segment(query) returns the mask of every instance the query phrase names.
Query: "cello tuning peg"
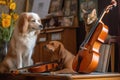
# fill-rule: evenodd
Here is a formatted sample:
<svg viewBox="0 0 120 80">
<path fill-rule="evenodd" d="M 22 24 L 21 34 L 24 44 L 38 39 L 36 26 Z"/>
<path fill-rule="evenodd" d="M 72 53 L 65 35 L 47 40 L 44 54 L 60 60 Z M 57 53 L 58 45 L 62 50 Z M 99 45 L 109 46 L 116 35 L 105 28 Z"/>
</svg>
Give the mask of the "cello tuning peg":
<svg viewBox="0 0 120 80">
<path fill-rule="evenodd" d="M 112 0 L 111 2 L 111 6 L 112 4 L 115 8 L 117 5 L 117 4 L 116 0 Z"/>
</svg>

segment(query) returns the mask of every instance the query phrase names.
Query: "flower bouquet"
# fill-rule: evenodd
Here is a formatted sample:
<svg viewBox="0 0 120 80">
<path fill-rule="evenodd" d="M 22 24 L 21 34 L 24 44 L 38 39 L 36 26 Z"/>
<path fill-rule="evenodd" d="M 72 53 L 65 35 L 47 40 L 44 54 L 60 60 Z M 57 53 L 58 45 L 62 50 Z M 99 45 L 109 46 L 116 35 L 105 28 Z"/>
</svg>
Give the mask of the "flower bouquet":
<svg viewBox="0 0 120 80">
<path fill-rule="evenodd" d="M 6 44 L 7 42 L 8 44 L 10 40 L 13 32 L 15 23 L 18 17 L 18 15 L 15 11 L 16 7 L 16 3 L 12 0 L 0 0 L 0 6 L 8 9 L 4 9 L 4 11 L 1 11 L 0 9 L 1 14 L 0 12 L 0 57 L 3 57 L 1 56 L 3 52 L 4 55 L 4 51 L 3 51 Z"/>
<path fill-rule="evenodd" d="M 6 13 L 2 12 L 0 19 L 0 42 L 2 40 L 8 42 L 10 40 L 14 27 L 14 25 L 18 17 L 17 13 L 15 13 L 16 5 L 16 3 L 12 0 L 0 0 L 0 5 L 3 6 L 7 6 L 5 7 L 9 9 L 8 13 Z"/>
</svg>

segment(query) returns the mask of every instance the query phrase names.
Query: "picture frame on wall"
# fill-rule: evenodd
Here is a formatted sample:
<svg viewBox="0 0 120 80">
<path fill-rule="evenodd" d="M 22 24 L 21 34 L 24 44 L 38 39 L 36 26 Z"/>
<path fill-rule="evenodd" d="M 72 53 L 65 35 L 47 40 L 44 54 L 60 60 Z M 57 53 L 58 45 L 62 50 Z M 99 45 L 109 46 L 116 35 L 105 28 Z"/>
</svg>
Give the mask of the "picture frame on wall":
<svg viewBox="0 0 120 80">
<path fill-rule="evenodd" d="M 65 0 L 64 3 L 64 9 L 63 10 L 64 16 L 70 16 L 71 14 L 71 4 L 72 0 Z"/>
<path fill-rule="evenodd" d="M 76 0 L 65 0 L 64 3 L 64 11 L 63 9 L 64 16 L 73 16 L 77 15 L 77 13 L 78 1 Z"/>
<path fill-rule="evenodd" d="M 78 10 L 78 0 L 72 0 L 71 5 L 71 15 L 76 16 L 77 16 Z"/>
<path fill-rule="evenodd" d="M 31 11 L 36 13 L 40 15 L 39 16 L 41 17 L 41 19 L 46 17 L 47 16 L 49 11 L 50 3 L 51 0 L 34 0 L 33 3 L 32 10 Z"/>
<path fill-rule="evenodd" d="M 73 26 L 74 18 L 74 16 L 70 16 L 66 17 L 63 17 L 61 24 L 61 26 L 69 27 Z"/>
<path fill-rule="evenodd" d="M 51 0 L 49 9 L 49 13 L 56 13 L 61 12 L 63 1 L 64 0 Z"/>
</svg>

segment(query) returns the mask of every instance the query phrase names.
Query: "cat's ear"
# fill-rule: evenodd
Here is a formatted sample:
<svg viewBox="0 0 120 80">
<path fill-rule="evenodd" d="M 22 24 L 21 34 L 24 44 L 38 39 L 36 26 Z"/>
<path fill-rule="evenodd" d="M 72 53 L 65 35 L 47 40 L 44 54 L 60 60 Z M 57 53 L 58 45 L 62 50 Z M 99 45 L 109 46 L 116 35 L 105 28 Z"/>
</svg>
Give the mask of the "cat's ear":
<svg viewBox="0 0 120 80">
<path fill-rule="evenodd" d="M 91 13 L 91 17 L 92 16 L 98 15 L 96 13 L 96 9 L 93 9 Z"/>
</svg>

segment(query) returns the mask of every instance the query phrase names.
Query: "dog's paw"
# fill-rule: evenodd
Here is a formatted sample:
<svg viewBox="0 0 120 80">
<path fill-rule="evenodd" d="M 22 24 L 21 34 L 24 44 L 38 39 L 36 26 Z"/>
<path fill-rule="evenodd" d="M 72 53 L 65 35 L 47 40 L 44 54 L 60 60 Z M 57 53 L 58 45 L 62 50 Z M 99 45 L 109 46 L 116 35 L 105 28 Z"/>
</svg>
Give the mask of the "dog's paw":
<svg viewBox="0 0 120 80">
<path fill-rule="evenodd" d="M 51 76 L 52 75 L 58 74 L 55 72 L 50 72 Z"/>
<path fill-rule="evenodd" d="M 13 74 L 18 74 L 26 72 L 28 72 L 28 70 L 27 69 L 19 70 L 15 69 L 17 70 L 11 70 L 9 71 Z"/>
</svg>

